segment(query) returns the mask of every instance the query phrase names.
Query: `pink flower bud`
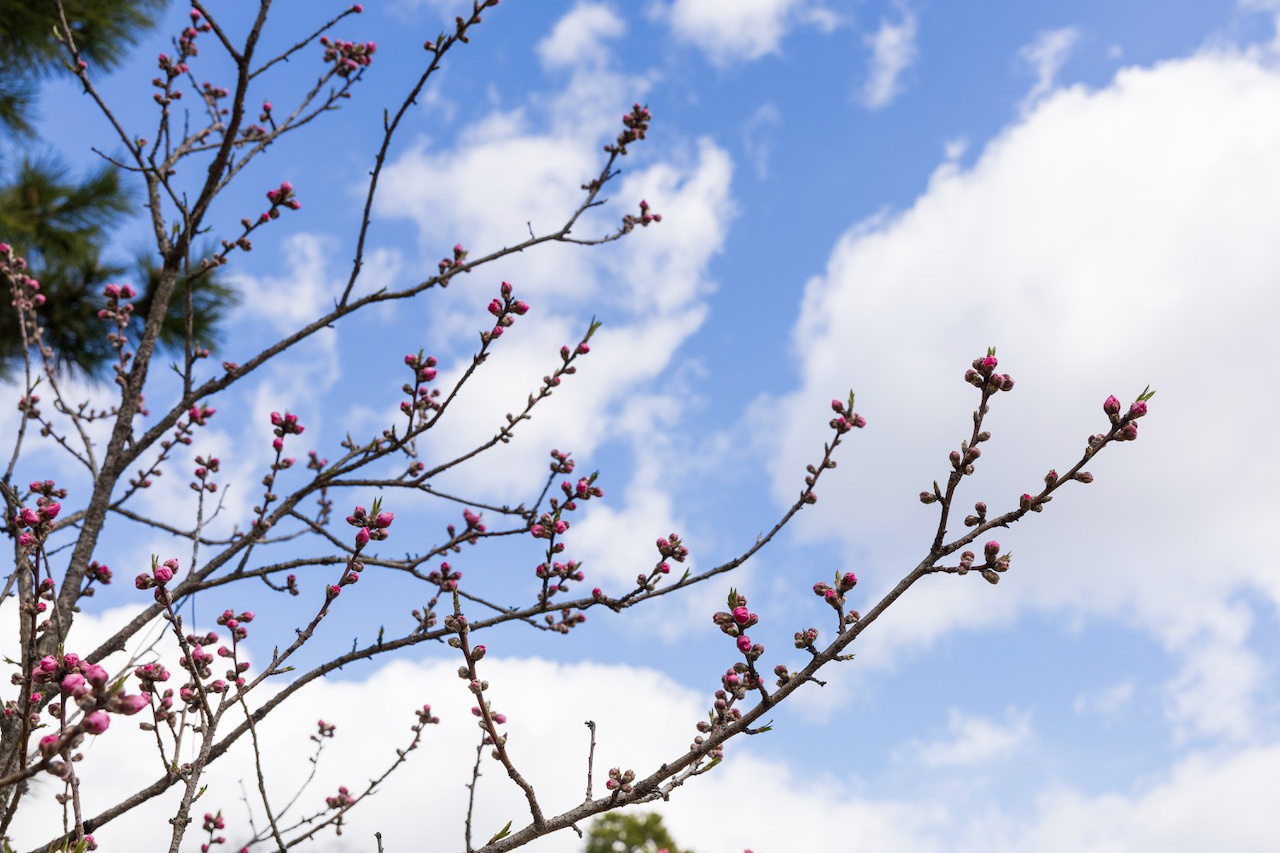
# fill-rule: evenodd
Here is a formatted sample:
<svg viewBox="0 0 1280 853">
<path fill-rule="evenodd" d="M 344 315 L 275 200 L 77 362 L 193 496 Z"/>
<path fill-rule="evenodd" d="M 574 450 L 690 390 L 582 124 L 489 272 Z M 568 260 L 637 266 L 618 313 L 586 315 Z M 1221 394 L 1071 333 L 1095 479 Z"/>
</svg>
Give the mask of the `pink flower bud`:
<svg viewBox="0 0 1280 853">
<path fill-rule="evenodd" d="M 389 511 L 383 511 L 377 516 L 375 524 L 379 528 L 385 529 L 391 525 L 394 519 L 394 513 Z"/>
<path fill-rule="evenodd" d="M 1110 416 L 1118 415 L 1120 411 L 1121 407 L 1120 401 L 1113 395 L 1110 395 L 1104 402 L 1104 412 Z"/>
<path fill-rule="evenodd" d="M 751 650 L 752 643 L 748 636 L 742 635 L 737 638 L 736 644 L 739 650 L 745 654 Z"/>
<path fill-rule="evenodd" d="M 986 543 L 984 547 L 984 554 L 988 560 L 993 560 L 999 554 L 1000 548 L 998 541 L 993 540 Z"/>
<path fill-rule="evenodd" d="M 370 541 L 370 532 L 368 527 L 362 527 L 357 533 L 355 539 L 357 547 L 363 547 Z"/>
<path fill-rule="evenodd" d="M 735 622 L 736 622 L 740 625 L 746 624 L 750 618 L 749 610 L 745 607 L 741 606 L 734 609 L 732 613 Z"/>
<path fill-rule="evenodd" d="M 135 714 L 149 706 L 149 700 L 147 696 L 143 694 L 135 694 L 131 695 L 121 695 L 116 697 L 113 701 L 113 710 L 125 715 L 131 715 Z"/>
<path fill-rule="evenodd" d="M 173 571 L 168 566 L 162 565 L 156 568 L 153 572 L 154 579 L 157 583 L 162 584 L 168 583 L 173 577 Z"/>
<path fill-rule="evenodd" d="M 84 731 L 90 734 L 96 735 L 105 732 L 110 724 L 110 718 L 107 712 L 103 710 L 96 710 L 85 716 L 81 724 Z"/>
</svg>

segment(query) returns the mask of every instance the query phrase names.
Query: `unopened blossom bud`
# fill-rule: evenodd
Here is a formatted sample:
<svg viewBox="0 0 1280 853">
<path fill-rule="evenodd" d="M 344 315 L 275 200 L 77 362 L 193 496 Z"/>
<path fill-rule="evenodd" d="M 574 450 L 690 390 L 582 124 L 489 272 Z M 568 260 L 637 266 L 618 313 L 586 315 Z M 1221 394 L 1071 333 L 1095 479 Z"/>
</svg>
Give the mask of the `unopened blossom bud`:
<svg viewBox="0 0 1280 853">
<path fill-rule="evenodd" d="M 394 513 L 389 511 L 379 512 L 375 523 L 378 528 L 384 529 L 390 526 L 394 519 Z"/>
<path fill-rule="evenodd" d="M 370 532 L 368 527 L 362 527 L 357 533 L 355 538 L 356 546 L 362 548 L 370 541 Z"/>
<path fill-rule="evenodd" d="M 1135 419 L 1144 416 L 1147 412 L 1147 402 L 1140 400 L 1133 403 L 1130 407 L 1128 412 L 1128 416 Z"/>
<path fill-rule="evenodd" d="M 153 570 L 153 577 L 158 584 L 164 584 L 169 582 L 173 577 L 173 570 L 164 565 L 160 565 Z"/>
<path fill-rule="evenodd" d="M 1094 478 L 1091 473 L 1081 471 L 1075 477 L 1075 479 L 1080 482 L 1086 484 L 1092 483 Z"/>
<path fill-rule="evenodd" d="M 993 540 L 986 543 L 984 547 L 984 555 L 988 561 L 992 561 L 998 556 L 1000 548 L 998 541 Z"/>
<path fill-rule="evenodd" d="M 110 718 L 108 714 L 105 710 L 96 710 L 86 715 L 82 721 L 81 725 L 84 731 L 90 734 L 97 735 L 106 731 L 110 724 Z"/>
<path fill-rule="evenodd" d="M 736 643 L 739 650 L 745 654 L 751 650 L 752 643 L 748 636 L 744 634 L 738 637 Z"/>
<path fill-rule="evenodd" d="M 140 711 L 149 706 L 149 700 L 147 696 L 143 694 L 134 694 L 132 695 L 121 695 L 116 697 L 112 703 L 112 709 L 119 713 L 126 715 L 132 715 Z"/>
<path fill-rule="evenodd" d="M 1121 407 L 1121 402 L 1113 395 L 1109 395 L 1104 402 L 1104 412 L 1109 416 L 1114 417 L 1119 414 Z"/>
<path fill-rule="evenodd" d="M 734 609 L 732 613 L 735 622 L 740 625 L 746 624 L 750 618 L 749 610 L 745 607 L 740 606 Z"/>
</svg>

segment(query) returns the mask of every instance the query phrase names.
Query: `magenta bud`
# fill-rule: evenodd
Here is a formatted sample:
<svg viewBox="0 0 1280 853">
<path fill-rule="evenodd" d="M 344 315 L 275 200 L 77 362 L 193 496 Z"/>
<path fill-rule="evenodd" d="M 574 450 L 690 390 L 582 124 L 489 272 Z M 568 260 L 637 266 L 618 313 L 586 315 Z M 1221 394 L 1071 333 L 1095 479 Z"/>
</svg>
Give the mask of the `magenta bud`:
<svg viewBox="0 0 1280 853">
<path fill-rule="evenodd" d="M 110 724 L 110 719 L 108 713 L 103 710 L 96 710 L 86 715 L 82 721 L 81 725 L 84 731 L 90 734 L 96 735 L 105 732 Z"/>
<path fill-rule="evenodd" d="M 356 534 L 355 540 L 357 547 L 363 547 L 370 541 L 370 532 L 368 527 L 362 527 Z"/>
</svg>

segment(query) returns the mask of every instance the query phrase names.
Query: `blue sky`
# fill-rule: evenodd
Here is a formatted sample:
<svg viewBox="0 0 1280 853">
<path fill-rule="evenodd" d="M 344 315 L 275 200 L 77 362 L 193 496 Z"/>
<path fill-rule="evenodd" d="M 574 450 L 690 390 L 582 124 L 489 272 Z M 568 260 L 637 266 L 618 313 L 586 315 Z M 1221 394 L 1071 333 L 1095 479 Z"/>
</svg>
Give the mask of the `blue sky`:
<svg viewBox="0 0 1280 853">
<path fill-rule="evenodd" d="M 1102 399 L 1159 389 L 1138 441 L 1109 449 L 1089 466 L 1095 477 L 999 538 L 1015 560 L 999 587 L 973 577 L 927 577 L 853 645 L 857 657 L 776 711 L 772 733 L 731 743 L 724 764 L 680 790 L 662 810 L 679 843 L 700 851 L 1268 849 L 1275 845 L 1268 814 L 1280 781 L 1279 571 L 1272 548 L 1276 355 L 1270 341 L 1280 266 L 1280 99 L 1275 4 L 1211 2 L 925 4 L 699 0 L 643 3 L 506 1 L 424 92 L 388 162 L 361 292 L 423 280 L 457 241 L 479 255 L 562 221 L 633 101 L 649 104 L 654 126 L 577 234 L 600 235 L 645 197 L 665 219 L 606 248 L 554 247 L 501 261 L 415 303 L 375 310 L 313 340 L 220 399 L 203 448 L 224 458 L 228 523 L 247 519 L 269 451 L 268 412 L 288 408 L 307 424 L 304 446 L 334 457 L 343 434 L 374 435 L 396 410 L 404 353 L 426 346 L 450 378 L 465 364 L 501 279 L 530 304 L 427 451 L 441 460 L 491 434 L 595 315 L 605 323 L 580 371 L 512 444 L 438 485 L 478 501 L 515 503 L 535 496 L 549 447 L 569 448 L 606 489 L 567 538 L 593 584 L 617 594 L 654 559 L 653 539 L 675 529 L 688 541 L 695 571 L 734 557 L 785 510 L 826 438 L 827 402 L 853 388 L 869 427 L 851 437 L 813 507 L 744 570 L 616 617 L 596 611 L 568 639 L 509 629 L 487 639 L 494 703 L 510 716 L 511 750 L 558 812 L 580 800 L 587 717 L 599 723 L 598 766 L 652 767 L 684 751 L 735 651 L 710 622 L 731 584 L 749 595 L 769 664 L 801 665 L 791 633 L 829 620 L 809 587 L 838 568 L 859 574 L 852 606 L 867 610 L 924 554 L 937 516 L 914 496 L 947 472 L 947 454 L 966 434 L 974 397 L 961 374 L 991 344 L 1019 385 L 993 407 L 993 440 L 963 498 L 1005 509 L 1051 467 L 1068 468 L 1104 421 Z M 458 11 L 451 0 L 374 2 L 333 29 L 335 37 L 378 41 L 376 60 L 349 105 L 278 145 L 243 175 L 211 217 L 217 237 L 260 211 L 264 189 L 290 179 L 304 207 L 276 222 L 228 272 L 246 296 L 222 355 L 235 362 L 317 314 L 341 291 L 383 107 L 394 106 L 422 59 L 420 45 Z M 387 764 L 423 700 L 444 719 L 413 760 L 326 850 L 363 850 L 376 829 L 392 849 L 460 850 L 459 804 L 474 748 L 467 696 L 442 645 L 331 677 L 278 716 L 270 758 L 286 791 L 316 715 L 339 723 L 316 790 L 361 783 Z M 400 579 L 366 576 L 318 637 L 314 658 L 405 622 L 428 593 Z M 473 588 L 514 604 L 529 597 L 537 555 L 527 541 L 467 550 L 454 561 Z M 93 162 L 85 140 L 111 141 L 72 85 L 52 83 L 41 101 L 50 139 L 75 163 Z M 298 602 L 259 596 L 197 602 L 206 614 L 248 605 L 269 616 L 251 637 L 264 658 L 304 620 L 324 580 L 315 579 Z M 158 44 L 102 85 L 137 134 L 155 125 L 147 89 Z M 398 518 L 387 553 L 427 544 L 457 513 L 388 495 Z M 123 579 L 176 547 L 138 529 L 119 531 L 107 560 Z M 520 797 L 493 766 L 481 781 L 480 825 L 523 824 Z M 127 738 L 114 729 L 90 749 L 83 772 L 128 785 Z M 260 84 L 278 110 L 315 78 L 306 54 Z M 187 512 L 184 472 L 139 497 L 154 512 Z M 209 800 L 244 825 L 236 771 L 216 770 Z M 266 44 L 281 45 L 313 19 L 281 4 Z M 123 582 L 97 600 L 103 608 L 134 607 L 137 593 Z M 63 465 L 52 450 L 30 457 L 33 477 Z M 577 850 L 566 832 L 529 849 Z M 375 497 L 349 491 L 336 499 L 340 510 Z M 123 611 L 86 624 L 86 643 Z M 218 82 L 216 56 L 194 73 Z M 151 832 L 141 817 L 113 831 Z"/>
</svg>

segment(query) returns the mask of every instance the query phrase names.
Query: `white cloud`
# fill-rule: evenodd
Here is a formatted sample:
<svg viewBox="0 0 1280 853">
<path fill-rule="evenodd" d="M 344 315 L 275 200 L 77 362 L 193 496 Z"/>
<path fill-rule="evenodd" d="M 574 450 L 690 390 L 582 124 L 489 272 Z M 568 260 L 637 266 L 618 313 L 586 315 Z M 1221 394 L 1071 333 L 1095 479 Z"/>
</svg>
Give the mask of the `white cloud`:
<svg viewBox="0 0 1280 853">
<path fill-rule="evenodd" d="M 605 41 L 623 36 L 626 29 L 625 22 L 607 6 L 594 3 L 580 2 L 556 24 L 551 33 L 537 44 L 537 54 L 546 68 L 559 68 L 577 65 L 600 66 L 607 64 L 609 49 Z"/>
<path fill-rule="evenodd" d="M 1136 690 L 1133 680 L 1126 680 L 1098 690 L 1084 692 L 1077 696 L 1073 706 L 1076 713 L 1090 713 L 1110 717 L 1118 715 L 1131 705 Z"/>
<path fill-rule="evenodd" d="M 958 376 L 991 343 L 1020 384 L 996 401 L 990 423 L 995 437 L 962 501 L 985 500 L 1001 512 L 1054 466 L 1061 470 L 1079 456 L 1087 436 L 1101 427 L 1100 401 L 1109 393 L 1130 397 L 1150 381 L 1160 390 L 1137 443 L 1110 449 L 1090 465 L 1096 484 L 1062 492 L 1046 513 L 997 538 L 1015 554 L 1013 569 L 996 589 L 971 578 L 927 577 L 859 641 L 861 661 L 887 663 L 957 631 L 1009 624 L 1029 607 L 1091 619 L 1117 619 L 1148 632 L 1183 664 L 1170 693 L 1172 713 L 1188 731 L 1229 737 L 1258 722 L 1250 696 L 1260 684 L 1247 630 L 1250 611 L 1280 603 L 1280 582 L 1264 531 L 1280 507 L 1267 485 L 1280 473 L 1268 430 L 1280 413 L 1275 397 L 1257 393 L 1274 378 L 1270 320 L 1280 307 L 1275 286 L 1280 270 L 1272 239 L 1280 222 L 1280 124 L 1256 119 L 1280 112 L 1280 74 L 1246 55 L 1208 53 L 1150 68 L 1128 68 L 1094 94 L 1078 88 L 1054 93 L 986 147 L 972 168 L 943 175 L 909 209 L 852 227 L 833 250 L 826 272 L 808 283 L 794 336 L 804 384 L 793 396 L 760 404 L 781 416 L 774 480 L 778 503 L 789 498 L 802 468 L 824 437 L 824 402 L 852 384 L 870 425 L 854 438 L 817 506 L 801 518 L 798 532 L 838 538 L 854 554 L 867 554 L 866 596 L 887 590 L 912 566 L 936 521 L 936 507 L 921 507 L 913 496 L 945 473 L 946 455 L 965 433 L 974 398 Z"/>
<path fill-rule="evenodd" d="M 751 163 L 758 179 L 763 180 L 768 177 L 769 167 L 769 159 L 775 144 L 776 128 L 783 122 L 780 110 L 773 103 L 764 103 L 754 112 L 743 127 L 743 145 L 747 158 Z"/>
<path fill-rule="evenodd" d="M 777 52 L 783 38 L 798 23 L 811 24 L 828 33 L 838 25 L 839 20 L 824 9 L 808 10 L 797 0 L 674 0 L 669 5 L 655 7 L 657 16 L 668 24 L 678 40 L 692 44 L 705 52 L 713 63 L 723 65 L 741 61 L 752 61 Z"/>
<path fill-rule="evenodd" d="M 865 42 L 871 51 L 866 81 L 863 86 L 860 98 L 862 104 L 870 109 L 880 109 L 891 103 L 904 89 L 900 76 L 917 60 L 918 50 L 916 43 L 917 29 L 917 18 L 915 12 L 903 4 L 898 9 L 899 19 L 895 22 L 883 18 L 876 33 L 866 36 Z"/>
<path fill-rule="evenodd" d="M 1038 853 L 1155 849 L 1179 853 L 1209 849 L 1265 851 L 1274 844 L 1274 828 L 1267 809 L 1280 780 L 1280 744 L 1263 744 L 1249 750 L 1193 754 L 1131 790 L 1088 793 L 1051 784 L 1026 812 L 1013 812 L 981 785 L 958 790 L 924 773 L 908 797 L 886 796 L 857 775 L 856 737 L 831 746 L 850 750 L 853 764 L 838 776 L 802 772 L 779 758 L 766 757 L 767 736 L 730 743 L 724 764 L 679 788 L 667 804 L 655 804 L 680 843 L 698 849 L 847 851 L 852 837 L 860 850 L 982 851 L 994 849 Z M 409 742 L 414 709 L 428 702 L 442 722 L 427 729 L 421 744 L 375 795 L 349 814 L 340 840 L 329 833 L 314 843 L 321 852 L 361 849 L 376 830 L 389 850 L 421 847 L 424 825 L 444 850 L 459 845 L 478 733 L 469 709 L 475 701 L 455 673 L 457 661 L 446 647 L 433 646 L 418 661 L 396 661 L 371 669 L 349 667 L 340 678 L 318 680 L 259 725 L 268 790 L 278 808 L 292 796 L 310 771 L 311 741 L 317 718 L 336 725 L 336 737 L 328 741 L 296 814 L 323 810 L 323 800 L 342 784 L 359 793 Z M 544 811 L 555 815 L 582 802 L 587 762 L 587 719 L 596 722 L 596 796 L 606 767 L 628 767 L 642 774 L 684 751 L 710 701 L 714 672 L 706 689 L 690 688 L 644 666 L 573 664 L 504 656 L 502 639 L 486 637 L 490 651 L 481 667 L 495 709 L 507 715 L 508 748 L 519 770 L 537 788 Z M 87 740 L 77 769 L 90 815 L 161 773 L 147 735 L 119 717 L 105 734 Z M 1010 711 L 1002 723 L 952 712 L 948 738 L 924 745 L 922 755 L 934 767 L 967 767 L 999 757 L 1027 741 L 1030 727 L 1026 713 Z M 246 804 L 257 803 L 254 768 L 245 743 L 209 768 L 196 814 L 222 809 L 231 850 L 247 840 Z M 167 842 L 167 819 L 177 802 L 171 792 L 94 831 L 103 848 L 155 849 Z M 474 832 L 486 838 L 511 819 L 516 830 L 529 821 L 522 795 L 487 755 L 477 789 Z M 13 835 L 20 848 L 43 841 L 60 821 L 52 784 L 37 778 Z M 79 619 L 70 647 L 84 648 L 129 614 L 119 610 Z M 546 853 L 580 851 L 582 842 L 568 829 L 524 849 Z M 820 813 L 824 820 L 781 821 L 778 814 Z M 769 809 L 741 808 L 741 803 L 769 803 Z"/>
<path fill-rule="evenodd" d="M 1002 721 L 967 715 L 952 707 L 949 712 L 947 735 L 938 739 L 913 744 L 909 754 L 927 767 L 973 766 L 1007 758 L 1020 748 L 1032 735 L 1030 713 L 1009 709 Z"/>
<path fill-rule="evenodd" d="M 1023 100 L 1022 107 L 1024 113 L 1032 107 L 1052 89 L 1058 72 L 1065 63 L 1081 34 L 1074 26 L 1039 32 L 1034 40 L 1019 50 L 1019 58 L 1033 70 L 1036 76 L 1036 82 Z"/>
</svg>

